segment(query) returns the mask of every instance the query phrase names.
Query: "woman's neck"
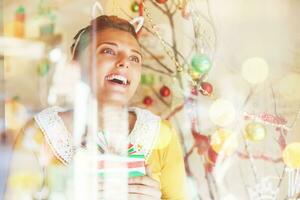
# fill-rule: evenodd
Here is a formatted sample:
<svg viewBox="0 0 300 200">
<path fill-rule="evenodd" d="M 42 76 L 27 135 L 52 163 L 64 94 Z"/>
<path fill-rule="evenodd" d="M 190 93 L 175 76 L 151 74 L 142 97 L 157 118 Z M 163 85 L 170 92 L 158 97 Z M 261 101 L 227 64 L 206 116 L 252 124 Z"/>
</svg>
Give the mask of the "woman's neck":
<svg viewBox="0 0 300 200">
<path fill-rule="evenodd" d="M 118 127 L 123 130 L 127 130 L 129 135 L 133 128 L 134 128 L 137 117 L 135 113 L 133 112 L 127 111 L 129 110 L 125 107 L 119 106 L 102 106 L 99 110 L 99 125 L 103 131 L 108 130 L 112 128 L 112 126 L 114 127 Z"/>
</svg>

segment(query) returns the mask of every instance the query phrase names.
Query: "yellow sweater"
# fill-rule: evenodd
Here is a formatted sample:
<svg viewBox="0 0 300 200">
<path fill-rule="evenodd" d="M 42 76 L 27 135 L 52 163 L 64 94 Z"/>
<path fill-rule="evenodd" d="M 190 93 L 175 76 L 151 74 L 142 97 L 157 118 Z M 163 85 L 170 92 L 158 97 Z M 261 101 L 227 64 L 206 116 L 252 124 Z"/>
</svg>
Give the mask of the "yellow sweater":
<svg viewBox="0 0 300 200">
<path fill-rule="evenodd" d="M 160 123 L 160 132 L 151 153 L 146 162 L 150 168 L 152 173 L 152 178 L 160 182 L 162 195 L 162 200 L 182 200 L 186 199 L 185 176 L 183 157 L 181 147 L 176 133 L 167 121 L 162 120 Z M 23 156 L 33 157 L 30 159 L 38 158 L 40 153 L 46 154 L 48 158 L 48 165 L 63 165 L 61 161 L 56 157 L 46 141 L 45 140 L 44 135 L 35 122 L 31 121 L 24 129 L 24 133 L 19 136 L 15 147 L 15 151 Z M 9 179 L 8 192 L 13 193 L 14 188 L 22 186 L 23 183 L 17 182 L 16 174 L 19 175 L 23 168 L 17 167 L 13 167 Z M 32 170 L 40 174 L 40 167 L 30 167 L 29 171 Z M 13 165 L 19 165 L 17 158 L 13 157 L 12 161 Z M 39 165 L 40 163 L 35 159 L 37 161 L 30 164 L 34 165 Z M 38 177 L 34 184 L 41 184 Z M 28 188 L 28 183 L 24 185 Z M 34 189 L 39 188 L 36 185 Z M 28 169 L 24 171 L 28 173 Z"/>
</svg>

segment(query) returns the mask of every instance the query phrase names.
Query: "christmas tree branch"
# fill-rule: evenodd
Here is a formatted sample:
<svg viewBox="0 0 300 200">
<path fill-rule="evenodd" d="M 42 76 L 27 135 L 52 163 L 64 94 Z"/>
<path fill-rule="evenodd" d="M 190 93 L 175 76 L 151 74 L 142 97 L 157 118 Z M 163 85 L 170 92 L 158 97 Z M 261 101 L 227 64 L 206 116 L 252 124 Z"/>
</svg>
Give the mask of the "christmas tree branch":
<svg viewBox="0 0 300 200">
<path fill-rule="evenodd" d="M 254 164 L 253 159 L 255 159 L 252 154 L 250 154 L 249 148 L 246 140 L 244 139 L 246 138 L 243 138 L 244 144 L 245 142 L 244 146 L 246 151 L 246 154 L 244 154 L 245 158 L 249 159 L 251 169 L 253 173 L 256 184 L 258 181 L 258 177 L 256 169 Z M 243 154 L 239 154 L 238 152 L 238 154 L 242 159 Z"/>
<path fill-rule="evenodd" d="M 158 9 L 163 13 L 167 15 L 167 11 L 165 10 L 160 6 L 152 0 L 148 1 L 151 2 L 153 6 L 154 6 Z"/>
<path fill-rule="evenodd" d="M 212 189 L 212 185 L 208 175 L 208 172 L 205 171 L 205 178 L 207 182 L 208 186 L 209 196 L 210 196 L 210 200 L 214 200 L 215 199 L 213 193 Z"/>
<path fill-rule="evenodd" d="M 156 91 L 153 87 L 150 87 L 152 91 L 155 95 L 165 106 L 170 107 L 171 105 L 162 98 Z"/>
<path fill-rule="evenodd" d="M 166 4 L 165 3 L 165 7 L 167 7 L 167 10 L 170 14 L 171 15 L 173 16 L 173 14 L 174 16 L 177 11 L 177 5 L 173 2 L 175 1 L 172 1 L 169 3 L 170 7 Z"/>
<path fill-rule="evenodd" d="M 194 145 L 185 153 L 184 160 L 186 172 L 188 176 L 191 176 L 192 174 L 189 164 L 188 160 L 190 156 L 190 154 L 191 156 L 194 150 L 195 146 Z"/>
<path fill-rule="evenodd" d="M 169 21 L 171 27 L 172 37 L 172 48 L 175 60 L 176 61 L 178 62 L 177 48 L 176 35 L 175 30 L 175 26 L 173 16 L 170 12 L 169 8 L 168 7 L 166 3 L 165 6 L 165 7 L 167 11 L 167 14 L 166 15 Z"/>
<path fill-rule="evenodd" d="M 208 14 L 208 15 L 210 19 L 211 24 L 210 22 L 210 24 L 213 30 L 214 38 L 215 38 L 214 49 L 215 51 L 217 48 L 217 33 L 213 18 L 211 12 L 210 4 L 209 0 L 207 0 Z"/>
<path fill-rule="evenodd" d="M 172 70 L 168 67 L 155 56 L 149 49 L 144 46 L 145 45 L 140 44 L 140 45 L 146 52 L 147 53 L 159 64 L 170 73 L 174 74 L 174 71 Z"/>
<path fill-rule="evenodd" d="M 175 51 L 180 57 L 183 61 L 184 65 L 187 65 L 188 63 L 183 55 L 182 55 L 176 48 Z M 151 34 L 154 35 L 156 34 L 154 32 L 150 30 L 151 29 L 145 26 L 143 27 L 144 29 L 145 30 Z M 166 40 L 162 39 L 162 40 L 168 47 L 172 48 L 172 45 L 168 42 Z"/>
<path fill-rule="evenodd" d="M 168 116 L 164 119 L 168 120 L 172 117 L 178 112 L 183 109 L 185 103 L 183 103 L 181 104 L 172 110 L 169 114 L 170 115 L 166 115 Z"/>
<path fill-rule="evenodd" d="M 150 66 L 151 65 L 145 64 L 141 65 L 146 68 L 156 72 L 162 74 L 172 77 L 173 76 L 169 73 L 155 68 Z"/>
<path fill-rule="evenodd" d="M 282 181 L 285 175 L 285 170 L 286 172 L 285 168 L 286 170 L 286 165 L 284 165 L 281 176 L 280 175 L 279 181 L 277 185 L 277 188 L 280 188 Z"/>
</svg>

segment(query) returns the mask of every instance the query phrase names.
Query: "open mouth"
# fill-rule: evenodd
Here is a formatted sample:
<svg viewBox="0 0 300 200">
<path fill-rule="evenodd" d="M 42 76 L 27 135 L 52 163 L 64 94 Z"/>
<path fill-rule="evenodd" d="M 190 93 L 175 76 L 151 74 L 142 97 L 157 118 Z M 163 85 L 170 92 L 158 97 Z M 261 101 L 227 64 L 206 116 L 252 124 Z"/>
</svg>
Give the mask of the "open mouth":
<svg viewBox="0 0 300 200">
<path fill-rule="evenodd" d="M 120 84 L 118 85 L 126 86 L 130 84 L 130 82 L 126 77 L 119 74 L 109 74 L 111 75 L 107 75 L 105 78 L 105 80 L 109 81 L 113 83 Z"/>
</svg>

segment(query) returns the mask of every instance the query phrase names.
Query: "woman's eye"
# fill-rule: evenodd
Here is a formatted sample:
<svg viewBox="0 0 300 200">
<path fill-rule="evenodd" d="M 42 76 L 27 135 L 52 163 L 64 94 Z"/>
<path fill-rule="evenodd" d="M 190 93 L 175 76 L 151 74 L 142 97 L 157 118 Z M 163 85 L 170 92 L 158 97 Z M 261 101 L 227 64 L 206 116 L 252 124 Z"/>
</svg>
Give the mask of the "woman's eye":
<svg viewBox="0 0 300 200">
<path fill-rule="evenodd" d="M 102 50 L 102 53 L 106 54 L 115 55 L 115 53 L 112 49 L 108 48 L 106 48 Z"/>
<path fill-rule="evenodd" d="M 134 62 L 139 63 L 140 61 L 140 59 L 136 56 L 130 56 L 129 60 Z"/>
</svg>

